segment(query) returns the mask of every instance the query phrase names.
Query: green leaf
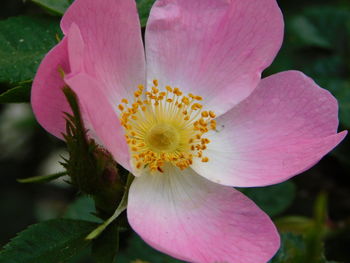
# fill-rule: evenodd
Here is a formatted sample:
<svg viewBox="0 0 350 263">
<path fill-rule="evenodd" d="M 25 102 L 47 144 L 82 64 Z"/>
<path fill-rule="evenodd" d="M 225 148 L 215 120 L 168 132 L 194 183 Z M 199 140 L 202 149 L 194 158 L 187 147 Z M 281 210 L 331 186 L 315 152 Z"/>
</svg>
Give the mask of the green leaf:
<svg viewBox="0 0 350 263">
<path fill-rule="evenodd" d="M 0 103 L 22 103 L 29 102 L 30 100 L 30 95 L 31 85 L 31 81 L 30 84 L 24 84 L 20 86 L 15 87 L 8 90 L 1 94 L 0 95 Z"/>
<path fill-rule="evenodd" d="M 145 27 L 149 16 L 150 11 L 152 6 L 155 1 L 156 0 L 137 0 L 137 6 L 140 19 L 141 25 L 143 27 Z"/>
<path fill-rule="evenodd" d="M 88 242 L 84 238 L 90 231 L 96 227 L 95 223 L 65 219 L 55 219 L 30 226 L 30 227 L 17 235 L 10 243 L 6 245 L 0 253 L 0 262 L 7 263 L 49 263 L 66 262 L 73 255 L 87 246 Z"/>
<path fill-rule="evenodd" d="M 31 1 L 43 7 L 49 11 L 53 13 L 58 15 L 62 15 L 73 1 L 71 0 L 33 0 Z"/>
<path fill-rule="evenodd" d="M 314 220 L 310 218 L 301 216 L 284 216 L 286 217 L 279 218 L 275 220 L 274 221 L 274 222 L 279 230 L 279 231 L 284 232 L 291 232 L 297 234 L 303 234 L 307 232 L 310 229 L 314 227 Z"/>
<path fill-rule="evenodd" d="M 60 33 L 59 22 L 57 19 L 51 17 L 33 16 L 19 16 L 17 17 L 12 17 L 6 20 L 0 21 L 0 83 L 5 83 L 13 87 L 24 81 L 32 80 L 35 74 L 37 67 L 44 56 L 57 42 L 56 35 Z"/>
<path fill-rule="evenodd" d="M 331 44 L 330 43 L 314 24 L 308 19 L 304 16 L 296 16 L 291 20 L 289 25 L 294 32 L 292 32 L 296 37 L 296 43 L 298 43 L 298 45 L 307 45 L 319 47 L 324 48 L 330 48 Z"/>
<path fill-rule="evenodd" d="M 95 263 L 113 263 L 116 259 L 118 253 L 119 245 L 119 228 L 118 223 L 119 222 L 115 221 L 114 222 L 107 227 L 107 228 L 97 239 L 93 240 L 92 247 L 92 255 L 95 261 Z"/>
<path fill-rule="evenodd" d="M 51 181 L 61 177 L 67 174 L 66 172 L 62 172 L 58 173 L 49 175 L 42 176 L 38 176 L 22 179 L 18 179 L 16 180 L 20 183 L 42 183 Z"/>
<path fill-rule="evenodd" d="M 322 5 L 301 9 L 296 16 L 286 17 L 286 37 L 281 51 L 272 65 L 267 72 L 270 74 L 290 69 L 296 69 L 301 71 L 313 78 L 323 87 L 331 91 L 336 97 L 339 102 L 340 118 L 340 123 L 346 127 L 350 127 L 350 87 L 349 89 L 350 63 L 349 57 L 350 51 L 350 15 L 350 11 L 344 8 L 341 8 L 330 5 Z"/>
<path fill-rule="evenodd" d="M 140 237 L 135 234 L 132 234 L 128 241 L 127 245 L 125 250 L 119 252 L 117 259 L 118 263 L 142 262 L 159 263 L 183 263 L 183 261 L 177 260 L 169 256 L 157 251 L 144 242 Z"/>
<path fill-rule="evenodd" d="M 344 169 L 345 174 L 350 174 L 350 161 L 349 163 L 350 157 L 350 139 L 349 134 L 342 143 L 335 148 L 331 153 L 334 157 L 335 156 L 340 163 Z"/>
<path fill-rule="evenodd" d="M 333 261 L 327 261 L 322 253 L 321 253 L 317 259 L 311 259 L 310 256 L 309 246 L 306 239 L 301 235 L 297 235 L 290 233 L 285 233 L 281 235 L 281 246 L 277 254 L 273 257 L 269 263 L 337 263 Z"/>
<path fill-rule="evenodd" d="M 339 117 L 343 125 L 350 128 L 350 78 L 349 80 L 345 80 L 337 78 L 322 78 L 320 79 L 316 79 L 317 83 L 318 83 L 323 87 L 327 89 L 337 98 L 339 105 Z"/>
<path fill-rule="evenodd" d="M 288 181 L 283 183 L 271 186 L 266 187 L 252 188 L 242 188 L 238 190 L 240 190 L 257 204 L 264 211 L 271 216 L 275 216 L 281 213 L 287 209 L 291 204 L 294 199 L 295 195 L 295 186 L 292 182 Z"/>
<path fill-rule="evenodd" d="M 327 230 L 328 208 L 328 201 L 326 193 L 320 193 L 317 197 L 315 202 L 314 209 L 314 227 L 311 228 L 304 234 L 308 252 L 306 256 L 306 262 L 314 263 L 325 262 L 324 251 L 324 243 L 325 235 Z"/>
<path fill-rule="evenodd" d="M 78 197 L 68 208 L 63 217 L 66 218 L 78 220 L 83 220 L 93 222 L 101 223 L 100 219 L 93 215 L 95 213 L 95 209 L 94 200 L 90 197 L 86 195 L 85 195 Z"/>
<path fill-rule="evenodd" d="M 304 261 L 307 250 L 305 242 L 302 237 L 303 236 L 297 235 L 295 235 L 291 233 L 281 234 L 281 246 L 279 250 L 272 260 L 271 259 L 270 263 L 309 263 L 311 262 Z"/>
<path fill-rule="evenodd" d="M 33 0 L 31 1 L 43 7 L 49 11 L 55 14 L 59 15 L 63 15 L 66 10 L 73 1 L 71 0 Z M 151 8 L 155 1 L 156 0 L 136 0 L 139 16 L 142 28 L 143 27 L 145 27 L 148 19 Z"/>
<path fill-rule="evenodd" d="M 273 263 L 277 262 L 298 263 L 296 262 L 319 263 L 327 263 L 326 259 L 324 255 L 324 241 L 328 230 L 327 221 L 327 197 L 325 193 L 320 193 L 317 198 L 314 207 L 314 218 L 310 219 L 302 217 L 292 216 L 286 217 L 276 221 L 276 223 L 280 231 L 288 231 L 299 232 L 301 236 L 294 236 L 290 233 L 281 235 L 286 239 L 282 238 L 283 242 L 280 251 L 276 256 L 280 260 L 272 261 Z M 292 246 L 295 252 L 284 251 L 286 241 L 295 245 Z M 295 242 L 297 238 L 299 241 Z"/>
<path fill-rule="evenodd" d="M 349 48 L 349 45 L 347 48 L 346 43 L 349 41 L 346 34 L 349 33 L 348 30 L 349 28 L 347 27 L 350 20 L 350 11 L 342 8 L 337 8 L 333 6 L 314 6 L 316 7 L 309 8 L 304 11 L 303 14 L 308 23 L 312 24 L 317 32 L 321 34 L 323 39 L 329 43 L 334 50 L 339 51 L 343 51 Z"/>
</svg>

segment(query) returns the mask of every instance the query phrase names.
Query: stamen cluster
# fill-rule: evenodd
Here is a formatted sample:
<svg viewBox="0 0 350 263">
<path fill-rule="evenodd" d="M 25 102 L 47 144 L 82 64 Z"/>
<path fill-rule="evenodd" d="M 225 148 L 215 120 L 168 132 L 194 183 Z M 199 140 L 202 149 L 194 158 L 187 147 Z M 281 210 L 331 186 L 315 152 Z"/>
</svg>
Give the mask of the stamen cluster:
<svg viewBox="0 0 350 263">
<path fill-rule="evenodd" d="M 132 104 L 126 99 L 122 99 L 121 103 L 118 107 L 121 112 L 120 119 L 126 133 L 125 136 L 133 157 L 136 168 L 139 169 L 148 167 L 152 171 L 165 172 L 163 170 L 165 163 L 170 163 L 176 166 L 182 170 L 190 166 L 193 162 L 193 158 L 200 158 L 202 162 L 208 162 L 209 158 L 204 156 L 203 152 L 207 147 L 210 140 L 202 136 L 210 130 L 216 130 L 215 112 L 209 111 L 203 111 L 203 105 L 199 102 L 203 100 L 202 97 L 189 93 L 186 97 L 179 88 L 168 86 L 162 92 L 158 87 L 158 81 L 154 80 L 153 85 L 149 91 L 145 91 L 144 85 L 139 85 L 138 89 L 134 92 L 134 100 Z"/>
</svg>

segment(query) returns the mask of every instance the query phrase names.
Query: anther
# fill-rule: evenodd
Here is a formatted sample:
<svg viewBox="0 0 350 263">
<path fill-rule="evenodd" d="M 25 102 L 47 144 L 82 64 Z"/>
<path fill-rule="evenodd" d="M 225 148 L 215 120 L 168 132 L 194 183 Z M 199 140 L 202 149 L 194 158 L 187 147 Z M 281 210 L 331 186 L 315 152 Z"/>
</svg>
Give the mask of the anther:
<svg viewBox="0 0 350 263">
<path fill-rule="evenodd" d="M 203 157 L 201 161 L 204 162 L 208 162 L 209 160 L 209 158 L 207 157 Z"/>
<path fill-rule="evenodd" d="M 209 116 L 209 113 L 207 111 L 203 111 L 201 114 L 201 116 L 205 118 Z"/>
</svg>

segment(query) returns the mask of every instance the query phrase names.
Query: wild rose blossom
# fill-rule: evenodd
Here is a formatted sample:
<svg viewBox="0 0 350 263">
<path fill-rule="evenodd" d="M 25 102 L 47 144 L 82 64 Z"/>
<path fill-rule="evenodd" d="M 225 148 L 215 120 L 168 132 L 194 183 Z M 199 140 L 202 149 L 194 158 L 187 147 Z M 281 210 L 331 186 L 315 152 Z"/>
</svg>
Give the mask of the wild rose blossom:
<svg viewBox="0 0 350 263">
<path fill-rule="evenodd" d="M 130 225 L 148 244 L 161 251 L 182 260 L 192 262 L 221 262 L 252 263 L 267 262 L 281 245 L 278 233 L 270 218 L 251 201 L 232 187 L 246 187 L 265 186 L 281 182 L 313 166 L 345 137 L 346 131 L 338 133 L 337 102 L 329 92 L 319 87 L 301 72 L 289 71 L 261 79 L 261 73 L 272 61 L 281 46 L 283 35 L 283 18 L 275 0 L 157 0 L 152 9 L 146 29 L 144 50 L 136 7 L 134 0 L 75 0 L 60 22 L 65 38 L 48 53 L 39 67 L 32 89 L 32 106 L 38 120 L 47 131 L 60 138 L 65 130 L 64 112 L 70 111 L 61 89 L 66 83 L 76 92 L 90 136 L 111 153 L 117 162 L 137 176 L 130 187 L 127 214 Z M 67 73 L 63 81 L 57 69 L 61 68 Z"/>
</svg>

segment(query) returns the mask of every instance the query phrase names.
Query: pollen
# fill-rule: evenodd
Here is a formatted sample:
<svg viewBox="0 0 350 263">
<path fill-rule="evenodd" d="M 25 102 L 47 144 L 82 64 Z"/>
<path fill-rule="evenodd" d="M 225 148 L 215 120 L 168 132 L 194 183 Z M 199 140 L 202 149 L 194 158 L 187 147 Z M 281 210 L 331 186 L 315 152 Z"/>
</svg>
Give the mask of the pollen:
<svg viewBox="0 0 350 263">
<path fill-rule="evenodd" d="M 126 99 L 122 99 L 118 107 L 120 111 L 120 121 L 125 131 L 125 137 L 129 147 L 134 165 L 138 169 L 149 169 L 152 171 L 164 172 L 165 164 L 169 163 L 183 170 L 193 164 L 193 160 L 197 158 L 202 162 L 210 162 L 209 158 L 204 155 L 210 140 L 204 136 L 211 130 L 216 130 L 215 112 L 211 111 L 203 111 L 204 105 L 200 103 L 203 99 L 202 97 L 191 93 L 186 94 L 177 87 L 172 87 L 168 85 L 163 88 L 159 86 L 159 82 L 155 79 L 152 86 L 146 91 L 143 85 L 139 85 L 134 93 L 134 97 L 131 103 Z"/>
</svg>

